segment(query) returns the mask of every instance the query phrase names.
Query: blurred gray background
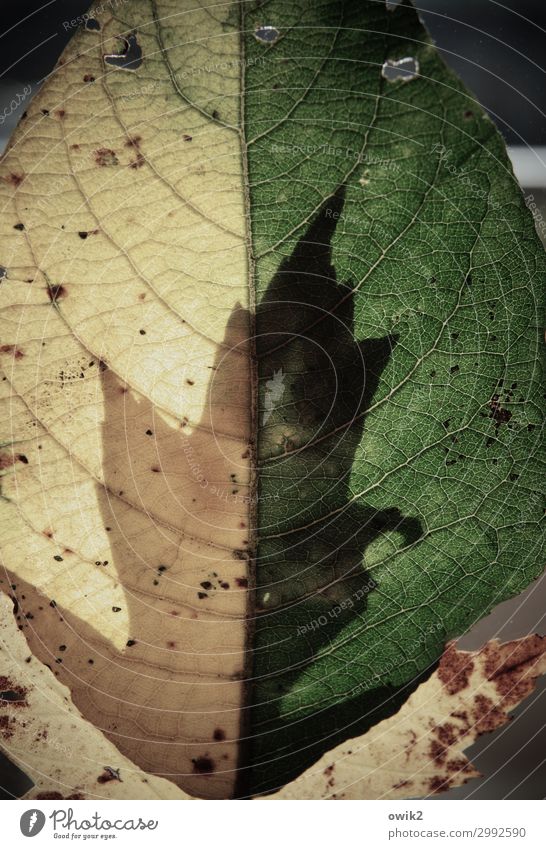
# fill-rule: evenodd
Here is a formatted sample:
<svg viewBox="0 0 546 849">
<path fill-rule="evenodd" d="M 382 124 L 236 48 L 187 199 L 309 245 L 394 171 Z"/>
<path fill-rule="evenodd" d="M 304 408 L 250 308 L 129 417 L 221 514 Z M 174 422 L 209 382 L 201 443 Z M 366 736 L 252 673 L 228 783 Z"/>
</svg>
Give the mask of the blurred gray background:
<svg viewBox="0 0 546 849">
<path fill-rule="evenodd" d="M 546 84 L 544 67 L 546 54 L 546 0 L 507 0 L 502 4 L 493 0 L 414 0 L 446 61 L 463 79 L 489 113 L 505 137 L 517 176 L 526 194 L 532 193 L 546 219 Z M 488 778 L 474 780 L 437 798 L 501 799 L 543 799 L 546 794 L 546 733 L 544 719 L 546 699 L 546 681 L 515 712 L 513 721 L 495 733 L 483 736 L 466 753 Z M 0 115 L 25 85 L 32 85 L 32 97 L 49 72 L 69 37 L 61 23 L 85 12 L 91 3 L 80 0 L 52 0 L 42 3 L 31 0 L 3 0 L 0 15 Z M 534 632 L 546 634 L 545 603 L 546 578 L 541 578 L 519 597 L 502 604 L 460 641 L 461 648 L 476 649 L 490 638 L 512 639 Z M 24 776 L 17 776 L 0 754 L 0 798 L 11 798 L 26 791 Z M 0 152 L 4 146 L 25 107 L 24 102 L 0 127 Z"/>
</svg>

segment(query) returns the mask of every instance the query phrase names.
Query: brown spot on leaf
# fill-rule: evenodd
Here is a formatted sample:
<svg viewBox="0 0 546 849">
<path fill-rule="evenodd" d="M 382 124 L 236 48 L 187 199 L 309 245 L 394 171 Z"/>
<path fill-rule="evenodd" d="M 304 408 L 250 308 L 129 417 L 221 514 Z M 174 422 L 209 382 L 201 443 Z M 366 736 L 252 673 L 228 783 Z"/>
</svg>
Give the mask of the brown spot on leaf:
<svg viewBox="0 0 546 849">
<path fill-rule="evenodd" d="M 224 730 L 220 728 L 216 728 L 213 733 L 213 739 L 216 741 L 221 741 L 225 740 L 225 735 L 226 737 Z"/>
<path fill-rule="evenodd" d="M 210 757 L 206 756 L 202 756 L 192 760 L 194 773 L 203 774 L 208 774 L 214 771 L 215 767 L 214 761 Z"/>
<path fill-rule="evenodd" d="M 432 740 L 430 746 L 429 752 L 432 759 L 437 765 L 441 765 L 445 761 L 447 750 L 445 746 L 437 740 Z"/>
<path fill-rule="evenodd" d="M 435 728 L 439 741 L 445 746 L 450 746 L 454 745 L 458 738 L 458 729 L 451 723 L 446 723 Z"/>
<path fill-rule="evenodd" d="M 474 667 L 474 661 L 469 653 L 457 651 L 455 645 L 452 641 L 448 645 L 440 661 L 438 672 L 439 679 L 442 683 L 449 694 L 453 695 L 459 692 L 463 689 L 468 686 L 469 678 L 473 671 Z"/>
<path fill-rule="evenodd" d="M 66 288 L 62 285 L 52 285 L 47 288 L 48 297 L 52 303 L 56 303 L 67 296 L 67 292 Z"/>
<path fill-rule="evenodd" d="M 24 353 L 18 348 L 15 345 L 5 344 L 0 347 L 0 353 L 7 353 L 12 354 L 15 360 L 19 360 L 24 357 Z"/>
<path fill-rule="evenodd" d="M 132 169 L 136 169 L 142 167 L 145 163 L 145 159 L 142 153 L 139 151 L 137 155 L 135 160 L 131 161 L 130 166 Z"/>
<path fill-rule="evenodd" d="M 26 698 L 28 691 L 27 689 L 13 682 L 12 680 L 5 676 L 0 676 L 0 701 L 14 706 L 15 707 L 27 707 L 28 705 Z"/>
<path fill-rule="evenodd" d="M 452 781 L 448 778 L 440 776 L 433 776 L 429 781 L 429 793 L 436 793 L 444 791 L 450 788 L 451 782 Z"/>
<path fill-rule="evenodd" d="M 489 403 L 489 407 L 491 411 L 491 417 L 495 422 L 496 427 L 498 428 L 503 424 L 508 423 L 512 417 L 512 412 L 501 407 L 498 395 L 494 395 Z"/>
<path fill-rule="evenodd" d="M 119 161 L 114 150 L 107 148 L 101 148 L 96 150 L 95 151 L 95 161 L 99 167 L 109 167 L 118 165 Z"/>
<path fill-rule="evenodd" d="M 480 733 L 491 731 L 506 723 L 509 719 L 504 712 L 488 697 L 480 694 L 475 696 L 473 714 L 475 721 L 476 730 Z"/>
<path fill-rule="evenodd" d="M 393 785 L 393 789 L 400 789 L 407 786 L 411 786 L 412 782 L 408 780 L 403 780 Z"/>
<path fill-rule="evenodd" d="M 13 727 L 15 723 L 15 719 L 7 715 L 2 715 L 0 718 L 0 734 L 4 740 L 9 740 L 13 736 L 14 732 Z"/>
<path fill-rule="evenodd" d="M 24 175 L 12 172 L 3 178 L 5 182 L 12 185 L 16 188 L 22 183 L 24 179 Z"/>
<path fill-rule="evenodd" d="M 461 772 L 468 772 L 474 770 L 471 764 L 466 758 L 460 757 L 462 758 L 455 758 L 448 761 L 446 765 L 446 769 L 453 774 Z"/>
<path fill-rule="evenodd" d="M 15 461 L 15 457 L 5 454 L 0 454 L 0 470 L 3 470 L 12 466 Z"/>
</svg>

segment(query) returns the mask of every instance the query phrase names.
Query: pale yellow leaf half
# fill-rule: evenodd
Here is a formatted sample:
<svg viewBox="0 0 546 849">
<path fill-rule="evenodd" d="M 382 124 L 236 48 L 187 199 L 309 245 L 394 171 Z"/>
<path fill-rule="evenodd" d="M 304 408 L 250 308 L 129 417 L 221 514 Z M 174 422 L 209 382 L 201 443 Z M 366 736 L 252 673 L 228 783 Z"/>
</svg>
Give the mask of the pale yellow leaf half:
<svg viewBox="0 0 546 849">
<path fill-rule="evenodd" d="M 191 792 L 205 796 L 231 796 L 238 759 L 245 659 L 249 540 L 250 429 L 247 247 L 240 132 L 239 33 L 228 4 L 133 0 L 120 5 L 95 4 L 100 30 L 80 28 L 15 133 L 0 170 L 2 261 L 8 270 L 0 289 L 3 328 L 0 358 L 5 375 L 1 396 L 2 534 L 3 588 L 21 600 L 20 623 L 32 650 L 67 685 L 80 712 L 144 770 L 167 776 Z M 137 70 L 115 68 L 103 57 L 119 52 L 134 33 L 144 59 Z"/>
<path fill-rule="evenodd" d="M 448 644 L 436 672 L 413 693 L 397 714 L 374 726 L 370 731 L 331 750 L 301 776 L 267 799 L 400 799 L 433 795 L 462 784 L 480 775 L 463 753 L 482 733 L 492 731 L 510 721 L 509 712 L 533 691 L 537 676 L 546 672 L 546 637 L 529 636 L 502 644 L 493 639 L 477 652 L 458 651 L 453 643 Z"/>
</svg>

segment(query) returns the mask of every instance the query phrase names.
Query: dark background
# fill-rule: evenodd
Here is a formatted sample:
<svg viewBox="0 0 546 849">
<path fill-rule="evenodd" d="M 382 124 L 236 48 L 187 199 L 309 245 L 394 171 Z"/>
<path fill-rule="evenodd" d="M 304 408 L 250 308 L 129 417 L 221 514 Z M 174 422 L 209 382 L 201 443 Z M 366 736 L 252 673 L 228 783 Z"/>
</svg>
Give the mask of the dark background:
<svg viewBox="0 0 546 849">
<path fill-rule="evenodd" d="M 544 65 L 546 54 L 546 0 L 503 0 L 503 6 L 495 0 L 416 0 L 415 4 L 448 64 L 458 73 L 495 121 L 511 148 L 538 148 L 546 144 L 546 85 Z M 543 682 L 515 713 L 515 719 L 503 729 L 483 737 L 466 752 L 487 777 L 437 797 L 484 799 L 514 798 L 542 799 L 546 794 L 546 733 L 543 720 L 546 686 Z M 3 0 L 0 15 L 0 113 L 25 84 L 31 83 L 34 96 L 41 81 L 47 76 L 69 37 L 61 23 L 81 15 L 90 5 L 89 0 L 49 0 L 43 4 L 35 0 Z M 533 632 L 545 633 L 544 598 L 545 579 L 540 579 L 521 596 L 501 605 L 459 642 L 464 649 L 475 649 L 494 636 L 511 639 Z M 532 190 L 537 201 L 546 200 L 544 167 L 537 165 L 534 172 L 525 178 L 525 187 Z M 15 793 L 25 791 L 23 778 L 16 791 L 13 772 L 0 753 L 0 798 L 13 798 L 9 793 L 2 793 L 2 785 L 9 783 Z M 19 117 L 15 112 L 0 128 L 0 151 L 4 146 Z"/>
</svg>

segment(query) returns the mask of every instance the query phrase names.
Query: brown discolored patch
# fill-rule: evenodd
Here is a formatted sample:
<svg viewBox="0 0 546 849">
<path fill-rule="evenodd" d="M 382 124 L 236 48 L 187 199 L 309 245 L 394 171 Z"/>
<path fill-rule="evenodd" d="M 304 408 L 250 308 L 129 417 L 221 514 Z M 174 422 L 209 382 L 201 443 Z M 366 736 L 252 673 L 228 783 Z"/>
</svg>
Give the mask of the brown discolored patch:
<svg viewBox="0 0 546 849">
<path fill-rule="evenodd" d="M 58 109 L 60 110 L 56 110 L 55 114 L 62 120 L 66 115 L 66 110 L 64 109 Z"/>
<path fill-rule="evenodd" d="M 62 285 L 53 285 L 47 287 L 47 291 L 49 299 L 52 303 L 56 303 L 60 300 L 64 299 L 67 295 L 67 289 Z"/>
<path fill-rule="evenodd" d="M 115 776 L 111 773 L 107 771 L 105 771 L 99 775 L 96 781 L 100 784 L 104 784 L 109 782 L 115 780 Z"/>
<path fill-rule="evenodd" d="M 200 774 L 209 774 L 213 772 L 215 768 L 215 763 L 210 757 L 206 756 L 202 756 L 192 760 L 193 766 L 193 772 Z"/>
<path fill-rule="evenodd" d="M 435 728 L 439 741 L 445 746 L 451 746 L 455 744 L 459 736 L 458 731 L 454 725 L 450 723 L 446 723 Z"/>
<path fill-rule="evenodd" d="M 3 178 L 5 182 L 15 187 L 16 188 L 23 182 L 24 178 L 24 174 L 20 174 L 13 172 Z"/>
<path fill-rule="evenodd" d="M 0 470 L 6 469 L 14 465 L 15 461 L 15 457 L 12 455 L 4 454 L 0 454 Z"/>
<path fill-rule="evenodd" d="M 4 740 L 10 740 L 14 733 L 14 729 L 15 719 L 7 715 L 2 715 L 0 718 L 0 734 Z"/>
<path fill-rule="evenodd" d="M 235 581 L 238 587 L 243 588 L 247 588 L 248 586 L 248 579 L 244 577 L 237 577 L 236 576 Z"/>
<path fill-rule="evenodd" d="M 465 772 L 472 772 L 473 770 L 472 765 L 466 758 L 463 757 L 459 758 L 455 758 L 448 761 L 446 765 L 446 769 L 452 774 L 456 773 Z"/>
<path fill-rule="evenodd" d="M 31 798 L 39 800 L 83 800 L 87 797 L 80 793 L 74 793 L 64 797 L 60 792 L 56 791 L 42 791 Z"/>
<path fill-rule="evenodd" d="M 484 733 L 495 729 L 508 722 L 508 717 L 490 698 L 480 694 L 474 697 L 474 704 L 473 715 L 475 722 L 475 727 L 478 733 Z"/>
<path fill-rule="evenodd" d="M 216 741 L 224 741 L 226 737 L 224 730 L 220 728 L 216 728 L 213 733 L 213 739 Z"/>
<path fill-rule="evenodd" d="M 137 154 L 136 159 L 130 162 L 130 167 L 133 169 L 137 169 L 141 167 L 145 164 L 145 159 L 142 153 L 139 151 Z"/>
<path fill-rule="evenodd" d="M 452 711 L 450 715 L 454 718 L 460 719 L 461 720 L 465 723 L 469 722 L 468 721 L 468 715 L 467 711 L 463 710 L 461 711 Z"/>
<path fill-rule="evenodd" d="M 501 407 L 498 395 L 494 395 L 488 405 L 491 411 L 490 418 L 494 419 L 497 429 L 503 424 L 508 423 L 512 417 L 512 412 Z"/>
<path fill-rule="evenodd" d="M 91 83 L 95 81 L 95 77 L 93 75 L 89 74 L 85 74 L 83 78 L 83 81 L 86 83 Z"/>
<path fill-rule="evenodd" d="M 125 142 L 125 146 L 128 147 L 139 148 L 140 143 L 142 139 L 141 140 L 141 136 L 133 136 L 135 137 L 131 137 Z"/>
<path fill-rule="evenodd" d="M 437 740 L 432 740 L 430 745 L 429 752 L 431 759 L 438 765 L 442 765 L 446 759 L 447 749 L 442 743 Z"/>
<path fill-rule="evenodd" d="M 438 671 L 438 677 L 441 682 L 449 694 L 453 695 L 459 692 L 468 686 L 470 676 L 474 669 L 474 662 L 469 652 L 458 652 L 454 642 L 450 642 L 440 660 Z"/>
<path fill-rule="evenodd" d="M 109 167 L 118 165 L 119 161 L 114 150 L 107 148 L 100 148 L 94 151 L 95 161 L 99 167 Z"/>
<path fill-rule="evenodd" d="M 21 360 L 24 356 L 23 351 L 18 348 L 14 345 L 10 344 L 5 344 L 0 346 L 0 353 L 7 353 L 12 354 L 15 360 Z"/>
<path fill-rule="evenodd" d="M 0 676 L 0 703 L 9 704 L 14 707 L 27 707 L 28 703 L 26 699 L 28 692 L 27 688 L 18 685 L 6 676 Z"/>
<path fill-rule="evenodd" d="M 488 643 L 485 649 L 485 673 L 489 681 L 494 681 L 498 692 L 505 700 L 509 699 L 510 703 L 519 701 L 532 689 L 533 667 L 546 650 L 546 637 L 532 635 L 522 640 L 512 641 L 501 645 L 496 642 Z"/>
<path fill-rule="evenodd" d="M 451 784 L 451 780 L 448 778 L 440 776 L 433 776 L 429 781 L 429 793 L 436 793 L 445 791 L 449 788 Z"/>
</svg>

